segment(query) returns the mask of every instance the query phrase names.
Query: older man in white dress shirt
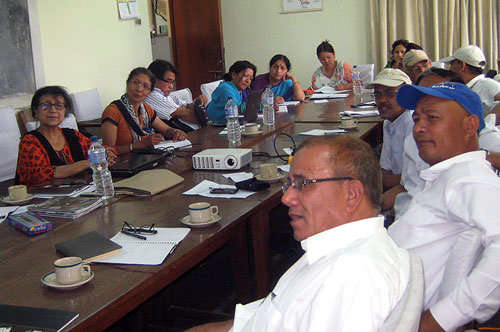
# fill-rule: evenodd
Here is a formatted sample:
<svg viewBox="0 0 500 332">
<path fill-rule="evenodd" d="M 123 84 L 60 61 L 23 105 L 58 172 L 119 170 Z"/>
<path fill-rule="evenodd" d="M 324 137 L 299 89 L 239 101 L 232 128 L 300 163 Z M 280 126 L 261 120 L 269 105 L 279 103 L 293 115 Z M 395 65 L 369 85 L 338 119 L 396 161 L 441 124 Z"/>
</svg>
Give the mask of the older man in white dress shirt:
<svg viewBox="0 0 500 332">
<path fill-rule="evenodd" d="M 265 298 L 246 305 L 237 305 L 234 321 L 215 323 L 196 327 L 188 331 L 227 331 L 231 329 L 235 332 L 288 331 L 314 331 L 359 332 L 378 331 L 405 291 L 409 278 L 409 256 L 407 252 L 397 247 L 388 235 L 383 226 L 383 216 L 376 216 L 380 210 L 381 180 L 380 167 L 373 151 L 364 141 L 347 136 L 332 136 L 310 139 L 301 146 L 292 161 L 289 181 L 283 185 L 284 195 L 281 201 L 288 206 L 295 239 L 301 242 L 305 254 L 281 277 L 273 291 Z"/>
<path fill-rule="evenodd" d="M 427 87 L 403 86 L 398 93 L 397 99 L 402 107 L 415 108 L 413 116 L 415 123 L 413 133 L 420 157 L 432 167 L 420 172 L 420 177 L 426 181 L 424 189 L 415 195 L 406 213 L 389 228 L 389 233 L 396 243 L 422 258 L 424 270 L 425 286 L 424 311 L 421 321 L 420 332 L 435 331 L 452 331 L 474 319 L 484 321 L 493 315 L 500 306 L 500 265 L 497 260 L 500 255 L 500 224 L 498 220 L 500 213 L 500 181 L 487 160 L 485 151 L 478 150 L 478 133 L 484 126 L 481 101 L 477 94 L 461 83 L 444 82 Z M 458 237 L 470 228 L 477 228 L 480 232 L 484 252 L 475 266 L 448 294 L 441 296 L 440 287 L 451 287 L 442 283 L 448 258 Z"/>
</svg>

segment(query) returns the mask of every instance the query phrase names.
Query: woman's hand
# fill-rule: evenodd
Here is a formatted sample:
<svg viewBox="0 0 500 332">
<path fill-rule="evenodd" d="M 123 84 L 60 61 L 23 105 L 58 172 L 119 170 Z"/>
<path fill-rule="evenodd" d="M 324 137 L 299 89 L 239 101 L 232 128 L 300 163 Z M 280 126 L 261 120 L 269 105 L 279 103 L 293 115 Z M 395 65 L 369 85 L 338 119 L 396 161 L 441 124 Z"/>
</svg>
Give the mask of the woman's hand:
<svg viewBox="0 0 500 332">
<path fill-rule="evenodd" d="M 312 78 L 311 80 L 312 84 L 311 86 L 313 90 L 316 90 L 317 88 L 316 84 L 315 86 L 316 78 L 314 74 L 313 73 Z"/>
<path fill-rule="evenodd" d="M 162 135 L 159 133 L 154 133 L 156 134 L 149 135 L 145 138 L 140 141 L 142 144 L 141 148 L 147 148 L 151 146 L 153 146 L 163 141 L 164 140 Z"/>
<path fill-rule="evenodd" d="M 346 86 L 349 84 L 337 84 L 339 85 L 335 86 L 335 89 L 338 90 L 346 90 L 350 88 Z"/>
<path fill-rule="evenodd" d="M 278 105 L 284 103 L 285 101 L 283 97 L 281 96 L 276 96 L 276 98 L 274 100 L 274 105 Z"/>
<path fill-rule="evenodd" d="M 111 147 L 106 147 L 107 160 L 110 167 L 116 163 L 117 154 L 115 149 Z"/>
<path fill-rule="evenodd" d="M 205 105 L 206 104 L 208 100 L 207 96 L 201 95 L 199 95 L 195 100 L 195 101 L 200 100 L 201 104 Z"/>
<path fill-rule="evenodd" d="M 172 138 L 174 142 L 177 141 L 181 141 L 187 139 L 187 134 L 184 132 L 178 129 L 173 129 L 172 127 Z"/>
</svg>

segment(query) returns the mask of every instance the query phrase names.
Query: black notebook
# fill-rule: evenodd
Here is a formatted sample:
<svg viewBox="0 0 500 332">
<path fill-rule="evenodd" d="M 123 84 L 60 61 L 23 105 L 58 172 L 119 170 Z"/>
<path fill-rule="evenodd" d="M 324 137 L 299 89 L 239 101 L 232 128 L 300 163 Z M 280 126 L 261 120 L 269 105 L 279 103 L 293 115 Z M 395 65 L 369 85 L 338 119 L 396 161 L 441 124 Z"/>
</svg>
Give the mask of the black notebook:
<svg viewBox="0 0 500 332">
<path fill-rule="evenodd" d="M 56 244 L 55 246 L 57 250 L 66 256 L 72 256 L 81 257 L 85 264 L 91 262 L 94 260 L 100 259 L 118 253 L 122 247 L 116 243 L 108 239 L 102 235 L 94 231 L 82 235 Z"/>
<path fill-rule="evenodd" d="M 60 331 L 78 317 L 79 313 L 68 311 L 51 309 L 8 305 L 0 304 L 0 328 L 11 328 L 9 332 L 23 332 L 37 330 L 35 331 L 46 332 Z"/>
</svg>

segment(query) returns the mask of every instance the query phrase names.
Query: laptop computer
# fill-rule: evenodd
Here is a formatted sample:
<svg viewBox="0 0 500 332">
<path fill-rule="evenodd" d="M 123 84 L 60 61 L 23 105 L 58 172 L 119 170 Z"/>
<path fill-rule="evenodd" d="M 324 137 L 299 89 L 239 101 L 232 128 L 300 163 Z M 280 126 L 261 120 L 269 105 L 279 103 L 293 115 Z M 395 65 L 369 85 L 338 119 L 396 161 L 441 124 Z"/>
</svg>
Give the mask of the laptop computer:
<svg viewBox="0 0 500 332">
<path fill-rule="evenodd" d="M 252 91 L 248 96 L 247 102 L 246 103 L 246 107 L 243 119 L 244 123 L 248 123 L 255 122 L 257 119 L 260 108 L 262 95 L 264 90 L 263 89 L 259 89 L 259 90 Z"/>
<path fill-rule="evenodd" d="M 114 176 L 123 177 L 128 177 L 136 174 L 143 170 L 150 169 L 155 167 L 164 163 L 165 157 L 161 150 L 150 149 L 152 150 L 146 150 L 118 156 L 114 165 L 110 167 L 111 174 Z"/>
</svg>

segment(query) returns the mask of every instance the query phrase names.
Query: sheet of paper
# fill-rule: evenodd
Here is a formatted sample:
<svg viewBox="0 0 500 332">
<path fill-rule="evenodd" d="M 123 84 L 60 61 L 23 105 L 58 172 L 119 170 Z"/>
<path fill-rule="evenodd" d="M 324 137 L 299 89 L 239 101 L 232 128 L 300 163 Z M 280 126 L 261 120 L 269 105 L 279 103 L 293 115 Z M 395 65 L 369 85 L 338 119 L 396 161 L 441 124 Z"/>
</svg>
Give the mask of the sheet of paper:
<svg viewBox="0 0 500 332">
<path fill-rule="evenodd" d="M 120 232 L 115 235 L 111 240 L 116 243 L 122 246 L 120 253 L 92 262 L 116 264 L 151 265 L 160 265 L 165 259 L 185 237 L 189 232 L 190 228 L 155 228 L 159 233 L 152 235 L 145 235 L 147 239 L 143 240 L 135 238 Z"/>
<path fill-rule="evenodd" d="M 328 100 L 326 99 L 318 99 L 313 101 L 315 102 L 313 103 L 319 104 L 324 103 L 328 103 Z"/>
<path fill-rule="evenodd" d="M 16 211 L 19 207 L 20 206 L 10 206 L 6 207 L 0 207 L 0 224 L 7 218 L 8 214 L 14 212 L 12 211 Z"/>
<path fill-rule="evenodd" d="M 173 140 L 163 141 L 156 145 L 153 147 L 158 149 L 161 148 L 174 148 L 176 149 L 184 147 L 191 146 L 192 144 L 187 138 L 186 140 L 174 142 Z"/>
<path fill-rule="evenodd" d="M 283 151 L 288 155 L 289 155 L 293 152 L 292 148 L 283 148 Z"/>
<path fill-rule="evenodd" d="M 313 91 L 326 94 L 330 94 L 341 93 L 347 92 L 351 91 L 347 89 L 345 90 L 336 90 L 335 88 L 328 86 L 324 86 L 322 87 Z"/>
<path fill-rule="evenodd" d="M 363 111 L 365 110 L 351 111 L 347 111 L 347 110 L 340 114 L 343 114 L 354 117 L 367 117 L 378 116 L 379 114 L 378 110 L 369 110 Z"/>
<path fill-rule="evenodd" d="M 347 98 L 348 96 L 348 94 L 336 93 L 327 93 L 329 94 L 323 93 L 316 93 L 312 95 L 311 95 L 310 99 L 328 99 L 343 98 Z"/>
<path fill-rule="evenodd" d="M 284 165 L 279 165 L 278 168 L 283 171 L 286 172 L 290 172 L 290 165 L 288 164 Z"/>
<path fill-rule="evenodd" d="M 238 173 L 233 173 L 223 174 L 224 177 L 229 178 L 233 181 L 236 182 L 238 182 L 253 178 L 254 176 L 252 173 L 248 172 L 236 172 Z"/>
<path fill-rule="evenodd" d="M 300 103 L 300 101 L 287 101 L 279 105 L 292 106 L 296 105 Z"/>
<path fill-rule="evenodd" d="M 240 190 L 234 194 L 211 194 L 209 189 L 216 188 L 237 188 L 232 185 L 218 184 L 211 181 L 205 180 L 200 183 L 191 189 L 182 194 L 189 195 L 197 195 L 205 197 L 216 198 L 246 198 L 255 193 L 250 191 Z"/>
<path fill-rule="evenodd" d="M 219 131 L 219 135 L 227 135 L 227 127 L 220 132 Z M 243 125 L 242 126 L 241 124 L 240 129 L 242 132 L 245 130 L 245 126 Z"/>
<path fill-rule="evenodd" d="M 285 105 L 279 105 L 279 111 L 278 109 L 277 113 L 288 113 L 288 107 Z"/>
<path fill-rule="evenodd" d="M 338 134 L 347 133 L 347 131 L 342 129 L 327 130 L 315 129 L 311 129 L 313 130 L 308 130 L 310 131 L 300 133 L 301 135 L 320 136 L 332 134 Z"/>
<path fill-rule="evenodd" d="M 362 105 L 358 106 L 355 106 L 354 109 L 370 109 L 374 108 L 374 105 Z M 350 108 L 353 109 L 353 107 Z"/>
</svg>

